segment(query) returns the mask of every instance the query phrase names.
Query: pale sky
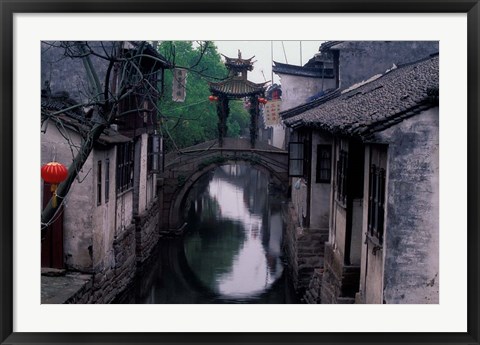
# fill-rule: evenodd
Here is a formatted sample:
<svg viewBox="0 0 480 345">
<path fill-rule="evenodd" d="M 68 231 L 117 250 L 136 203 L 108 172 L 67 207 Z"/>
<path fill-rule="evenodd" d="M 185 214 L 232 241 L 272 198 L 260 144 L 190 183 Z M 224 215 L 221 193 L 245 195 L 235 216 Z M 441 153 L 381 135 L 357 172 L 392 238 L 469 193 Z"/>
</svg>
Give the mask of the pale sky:
<svg viewBox="0 0 480 345">
<path fill-rule="evenodd" d="M 273 60 L 283 63 L 288 63 L 294 65 L 303 65 L 318 52 L 318 48 L 323 41 L 301 41 L 301 54 L 300 51 L 300 41 L 214 41 L 217 47 L 219 52 L 229 57 L 238 57 L 238 49 L 240 49 L 243 58 L 248 58 L 255 56 L 253 61 L 257 61 L 253 64 L 254 69 L 249 74 L 249 80 L 258 83 L 272 80 L 272 75 L 271 69 L 272 63 L 272 44 L 273 46 Z M 275 83 L 279 84 L 279 79 L 278 75 L 274 74 L 273 79 Z"/>
</svg>

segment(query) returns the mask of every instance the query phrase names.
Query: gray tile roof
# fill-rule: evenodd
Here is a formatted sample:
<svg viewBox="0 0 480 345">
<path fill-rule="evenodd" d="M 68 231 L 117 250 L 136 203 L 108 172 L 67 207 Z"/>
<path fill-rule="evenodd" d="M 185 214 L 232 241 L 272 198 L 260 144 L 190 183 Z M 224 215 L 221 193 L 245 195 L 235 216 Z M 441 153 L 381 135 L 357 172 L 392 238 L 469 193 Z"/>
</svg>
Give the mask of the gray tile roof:
<svg viewBox="0 0 480 345">
<path fill-rule="evenodd" d="M 285 124 L 290 127 L 309 127 L 318 128 L 334 134 L 353 136 L 359 137 L 364 139 L 373 133 L 382 130 L 435 105 L 435 101 L 438 97 L 439 73 L 439 55 L 414 63 L 401 66 L 372 81 L 340 95 L 304 112 L 284 120 Z"/>
<path fill-rule="evenodd" d="M 288 64 L 281 63 L 279 62 L 273 61 L 274 65 L 272 68 L 273 72 L 279 74 L 284 74 L 317 78 L 334 78 L 333 68 L 309 67 L 303 66 L 299 66 Z"/>
<path fill-rule="evenodd" d="M 41 101 L 41 109 L 42 117 L 50 117 L 58 127 L 60 127 L 71 130 L 78 133 L 82 136 L 85 136 L 92 128 L 92 123 L 86 116 L 86 114 L 80 106 L 76 107 L 77 103 L 69 97 L 67 93 L 60 93 L 61 97 L 55 95 L 51 97 L 46 96 L 42 96 Z M 131 139 L 121 134 L 117 131 L 111 128 L 105 128 L 99 138 L 97 139 L 96 144 L 100 144 L 105 145 L 122 143 L 131 141 Z"/>
<path fill-rule="evenodd" d="M 320 52 L 327 51 L 333 48 L 337 45 L 344 42 L 345 41 L 326 41 L 320 45 L 319 50 Z"/>
<path fill-rule="evenodd" d="M 247 96 L 263 94 L 265 90 L 264 83 L 259 83 L 259 84 L 246 80 L 241 77 L 233 77 L 226 80 L 217 83 L 209 82 L 209 86 L 210 90 L 213 94 L 223 94 L 228 96 L 237 97 L 245 97 Z"/>
<path fill-rule="evenodd" d="M 307 110 L 317 107 L 322 104 L 340 95 L 341 91 L 340 89 L 333 89 L 329 90 L 326 90 L 324 94 L 317 98 L 311 101 L 286 110 L 279 113 L 284 120 L 305 112 Z"/>
</svg>

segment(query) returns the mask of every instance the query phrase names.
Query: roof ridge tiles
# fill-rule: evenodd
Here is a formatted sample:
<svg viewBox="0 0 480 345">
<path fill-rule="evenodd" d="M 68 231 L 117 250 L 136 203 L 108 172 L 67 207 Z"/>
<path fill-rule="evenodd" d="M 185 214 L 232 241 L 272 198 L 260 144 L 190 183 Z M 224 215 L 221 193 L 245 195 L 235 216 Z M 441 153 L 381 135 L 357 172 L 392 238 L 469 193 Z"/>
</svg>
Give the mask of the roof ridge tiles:
<svg viewBox="0 0 480 345">
<path fill-rule="evenodd" d="M 287 126 L 298 127 L 302 126 L 321 127 L 331 132 L 341 131 L 355 135 L 359 129 L 365 127 L 365 133 L 369 132 L 374 128 L 385 128 L 380 124 L 393 123 L 394 119 L 414 108 L 427 108 L 436 106 L 427 93 L 427 89 L 433 89 L 438 88 L 438 56 L 431 56 L 413 63 L 402 65 L 374 80 L 348 92 L 331 98 L 305 109 L 305 105 L 299 106 L 292 112 L 291 110 L 283 112 L 282 116 Z M 290 111 L 291 117 L 285 117 Z M 357 127 L 352 125 L 358 123 Z"/>
</svg>

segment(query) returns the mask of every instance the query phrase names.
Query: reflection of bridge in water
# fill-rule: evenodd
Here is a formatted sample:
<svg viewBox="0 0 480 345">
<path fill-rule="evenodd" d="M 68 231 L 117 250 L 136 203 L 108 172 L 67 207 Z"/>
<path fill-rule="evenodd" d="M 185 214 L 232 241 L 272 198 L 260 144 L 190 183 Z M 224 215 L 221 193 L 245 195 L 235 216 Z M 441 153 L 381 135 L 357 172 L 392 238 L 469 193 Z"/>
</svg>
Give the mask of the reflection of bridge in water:
<svg viewBox="0 0 480 345">
<path fill-rule="evenodd" d="M 252 149 L 250 140 L 237 138 L 225 138 L 221 148 L 216 140 L 209 141 L 166 155 L 165 160 L 165 171 L 162 175 L 161 194 L 161 226 L 164 231 L 179 229 L 183 224 L 181 205 L 188 192 L 193 185 L 201 176 L 219 166 L 240 163 L 248 164 L 265 173 L 271 183 L 276 185 L 285 192 L 288 185 L 288 155 L 286 151 L 258 141 Z"/>
</svg>

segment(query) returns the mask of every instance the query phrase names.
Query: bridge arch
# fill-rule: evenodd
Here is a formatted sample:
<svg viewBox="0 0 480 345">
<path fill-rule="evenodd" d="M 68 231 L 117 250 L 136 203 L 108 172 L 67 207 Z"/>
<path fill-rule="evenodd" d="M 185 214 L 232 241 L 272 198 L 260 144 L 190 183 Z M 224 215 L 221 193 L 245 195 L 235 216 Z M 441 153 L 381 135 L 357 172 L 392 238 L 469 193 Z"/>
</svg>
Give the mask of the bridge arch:
<svg viewBox="0 0 480 345">
<path fill-rule="evenodd" d="M 288 158 L 286 152 L 266 144 L 253 149 L 249 147 L 250 143 L 247 139 L 238 139 L 226 138 L 222 147 L 217 147 L 215 141 L 205 143 L 183 150 L 182 155 L 175 154 L 167 157 L 162 192 L 162 231 L 179 231 L 184 224 L 181 207 L 190 190 L 200 177 L 219 166 L 232 165 L 240 163 L 248 164 L 269 176 L 270 180 L 282 190 L 286 192 L 288 184 Z"/>
<path fill-rule="evenodd" d="M 252 166 L 252 168 L 256 169 L 266 174 L 273 183 L 281 190 L 285 192 L 285 184 L 283 176 L 279 176 L 276 172 L 261 163 L 257 164 L 253 164 L 249 161 L 237 160 L 226 160 L 221 163 L 212 163 L 195 172 L 186 179 L 184 184 L 178 189 L 173 197 L 173 201 L 170 206 L 169 217 L 172 225 L 177 224 L 181 226 L 184 222 L 182 214 L 182 205 L 191 189 L 198 180 L 204 175 L 218 167 L 229 165 L 234 165 L 240 163 L 248 164 Z"/>
</svg>

